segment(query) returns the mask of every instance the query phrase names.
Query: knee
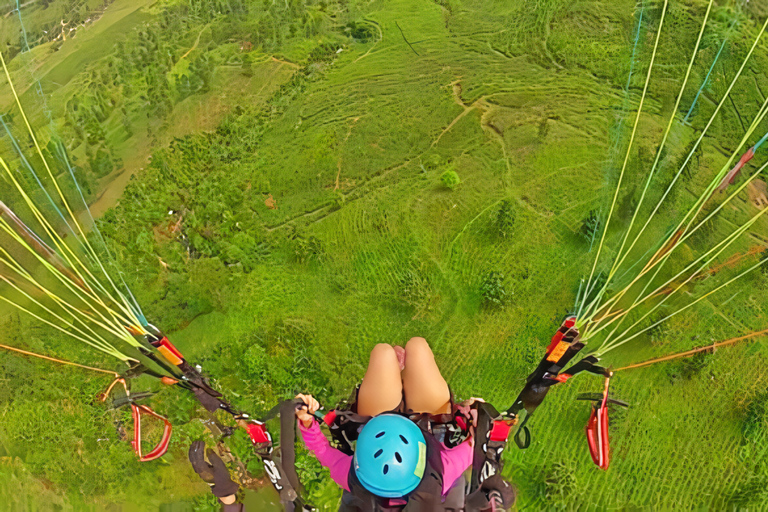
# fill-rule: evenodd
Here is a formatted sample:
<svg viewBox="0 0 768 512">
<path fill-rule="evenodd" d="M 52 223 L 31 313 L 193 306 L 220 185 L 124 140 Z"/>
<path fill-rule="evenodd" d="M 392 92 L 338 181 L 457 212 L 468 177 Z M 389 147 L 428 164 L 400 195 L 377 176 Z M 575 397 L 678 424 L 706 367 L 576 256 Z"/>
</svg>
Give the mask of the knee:
<svg viewBox="0 0 768 512">
<path fill-rule="evenodd" d="M 387 365 L 393 363 L 398 364 L 396 352 L 391 345 L 384 343 L 380 343 L 375 346 L 371 352 L 370 359 L 370 365 Z"/>
<path fill-rule="evenodd" d="M 412 357 L 427 356 L 432 357 L 433 355 L 430 347 L 425 339 L 421 337 L 412 337 L 407 343 L 405 349 L 408 357 Z"/>
</svg>

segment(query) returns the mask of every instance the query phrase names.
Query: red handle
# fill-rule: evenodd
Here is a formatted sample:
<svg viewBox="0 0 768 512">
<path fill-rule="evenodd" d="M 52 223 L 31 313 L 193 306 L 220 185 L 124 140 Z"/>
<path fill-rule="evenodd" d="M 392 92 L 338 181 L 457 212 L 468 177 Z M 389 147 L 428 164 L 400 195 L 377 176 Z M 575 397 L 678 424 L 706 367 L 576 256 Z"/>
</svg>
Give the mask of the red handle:
<svg viewBox="0 0 768 512">
<path fill-rule="evenodd" d="M 168 449 L 172 433 L 172 425 L 168 419 L 156 413 L 151 409 L 144 405 L 131 404 L 134 424 L 134 439 L 131 443 L 141 462 L 152 461 L 164 455 Z M 150 452 L 145 455 L 142 453 L 141 440 L 141 419 L 142 415 L 148 415 L 164 421 L 164 428 L 163 435 L 160 441 Z"/>
</svg>

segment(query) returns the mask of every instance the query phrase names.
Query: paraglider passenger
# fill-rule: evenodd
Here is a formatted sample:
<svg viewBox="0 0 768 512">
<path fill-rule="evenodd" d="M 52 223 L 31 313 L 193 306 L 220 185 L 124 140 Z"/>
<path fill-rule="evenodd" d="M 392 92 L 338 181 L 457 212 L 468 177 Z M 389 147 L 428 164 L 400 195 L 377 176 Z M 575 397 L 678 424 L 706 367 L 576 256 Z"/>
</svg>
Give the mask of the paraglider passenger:
<svg viewBox="0 0 768 512">
<path fill-rule="evenodd" d="M 297 395 L 306 405 L 296 411 L 302 436 L 307 447 L 330 472 L 332 478 L 344 491 L 341 511 L 375 511 L 387 507 L 414 506 L 414 510 L 441 510 L 440 503 L 472 464 L 474 439 L 471 435 L 456 447 L 448 448 L 410 419 L 419 414 L 434 416 L 452 413 L 451 393 L 437 366 L 433 353 L 424 338 L 411 338 L 404 348 L 385 344 L 376 345 L 371 353 L 368 368 L 357 395 L 356 413 L 363 418 L 353 456 L 346 454 L 330 445 L 313 415 L 321 406 L 311 395 Z"/>
</svg>

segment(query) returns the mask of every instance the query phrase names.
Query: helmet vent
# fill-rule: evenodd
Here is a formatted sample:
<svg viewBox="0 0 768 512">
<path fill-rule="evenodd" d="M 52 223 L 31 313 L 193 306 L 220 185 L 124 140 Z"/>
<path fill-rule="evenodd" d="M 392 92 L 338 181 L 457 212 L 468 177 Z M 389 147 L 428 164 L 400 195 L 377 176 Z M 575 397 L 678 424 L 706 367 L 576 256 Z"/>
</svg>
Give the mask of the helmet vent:
<svg viewBox="0 0 768 512">
<path fill-rule="evenodd" d="M 408 440 L 402 435 L 399 436 L 403 443 L 407 445 L 408 444 L 409 444 Z"/>
<path fill-rule="evenodd" d="M 389 465 L 387 465 L 385 464 L 383 468 L 383 474 L 386 475 L 388 473 L 389 469 Z"/>
<path fill-rule="evenodd" d="M 402 463 L 402 458 L 398 451 L 397 453 L 396 451 L 395 456 L 395 457 L 398 463 Z"/>
<path fill-rule="evenodd" d="M 377 458 L 381 456 L 383 452 L 383 449 L 379 449 L 374 455 L 374 458 Z"/>
<path fill-rule="evenodd" d="M 382 437 L 386 434 L 384 433 L 386 432 L 382 431 L 380 432 L 375 436 L 377 439 Z"/>
</svg>

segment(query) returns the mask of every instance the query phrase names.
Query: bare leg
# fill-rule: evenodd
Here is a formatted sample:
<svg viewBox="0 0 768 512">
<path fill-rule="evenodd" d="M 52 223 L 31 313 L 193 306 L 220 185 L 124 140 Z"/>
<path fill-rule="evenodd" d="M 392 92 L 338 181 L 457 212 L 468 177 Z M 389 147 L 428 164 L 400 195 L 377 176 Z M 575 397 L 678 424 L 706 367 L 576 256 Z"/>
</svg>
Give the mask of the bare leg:
<svg viewBox="0 0 768 512">
<path fill-rule="evenodd" d="M 402 373 L 403 384 L 406 400 L 406 407 L 414 412 L 436 414 L 451 413 L 450 392 L 447 384 L 442 376 L 429 346 L 424 338 L 414 337 L 406 345 L 405 369 Z"/>
<path fill-rule="evenodd" d="M 375 416 L 384 412 L 396 409 L 402 401 L 403 383 L 402 385 L 400 365 L 394 348 L 387 344 L 377 344 L 371 352 L 369 365 L 359 390 L 357 407 L 359 414 L 366 416 Z"/>
</svg>

